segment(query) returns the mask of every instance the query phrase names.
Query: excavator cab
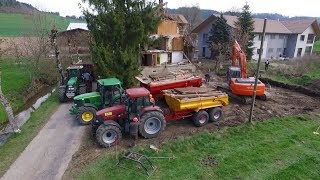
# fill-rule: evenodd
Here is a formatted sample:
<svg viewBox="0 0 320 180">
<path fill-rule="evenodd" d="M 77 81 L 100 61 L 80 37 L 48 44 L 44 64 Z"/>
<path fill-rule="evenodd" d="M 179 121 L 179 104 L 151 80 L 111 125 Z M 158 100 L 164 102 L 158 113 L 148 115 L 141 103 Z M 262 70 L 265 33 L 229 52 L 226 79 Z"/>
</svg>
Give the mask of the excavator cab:
<svg viewBox="0 0 320 180">
<path fill-rule="evenodd" d="M 230 82 L 231 78 L 240 78 L 241 76 L 241 72 L 240 67 L 238 67 L 230 66 L 227 73 L 227 82 Z"/>
</svg>

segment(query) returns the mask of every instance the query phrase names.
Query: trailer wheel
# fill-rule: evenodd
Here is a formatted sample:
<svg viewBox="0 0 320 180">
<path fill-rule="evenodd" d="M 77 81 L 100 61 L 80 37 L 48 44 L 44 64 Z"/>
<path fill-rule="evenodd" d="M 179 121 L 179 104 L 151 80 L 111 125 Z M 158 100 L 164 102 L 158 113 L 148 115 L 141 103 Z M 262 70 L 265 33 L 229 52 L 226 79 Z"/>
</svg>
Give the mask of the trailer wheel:
<svg viewBox="0 0 320 180">
<path fill-rule="evenodd" d="M 209 117 L 210 118 L 209 121 L 212 122 L 218 122 L 223 119 L 223 112 L 221 108 L 219 107 L 215 107 L 217 108 L 213 108 L 208 111 Z"/>
<path fill-rule="evenodd" d="M 148 139 L 157 137 L 164 129 L 166 125 L 166 122 L 164 116 L 161 112 L 155 111 L 150 111 L 152 112 L 147 112 L 144 114 L 142 116 L 140 120 L 139 131 L 140 135 Z"/>
<path fill-rule="evenodd" d="M 198 112 L 193 115 L 192 119 L 195 126 L 199 127 L 203 126 L 207 124 L 209 120 L 209 115 L 206 111 L 202 110 Z"/>
<path fill-rule="evenodd" d="M 94 107 L 89 107 L 84 106 L 80 107 L 76 115 L 76 119 L 83 125 L 87 125 L 89 124 L 96 119 L 96 109 L 92 108 Z"/>
<path fill-rule="evenodd" d="M 96 138 L 98 143 L 103 147 L 107 148 L 113 146 L 122 138 L 122 134 L 120 129 L 119 128 L 119 127 L 112 125 L 105 125 L 103 124 L 99 126 L 96 132 Z"/>
</svg>

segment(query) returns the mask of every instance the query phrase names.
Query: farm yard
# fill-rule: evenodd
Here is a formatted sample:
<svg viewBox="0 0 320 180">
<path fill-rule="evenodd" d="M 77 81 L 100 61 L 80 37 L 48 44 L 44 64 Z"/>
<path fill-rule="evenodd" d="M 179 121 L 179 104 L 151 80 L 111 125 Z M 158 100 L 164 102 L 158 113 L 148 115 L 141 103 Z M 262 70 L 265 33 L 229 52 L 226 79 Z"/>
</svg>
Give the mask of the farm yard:
<svg viewBox="0 0 320 180">
<path fill-rule="evenodd" d="M 254 178 L 254 174 L 257 172 L 259 177 L 274 178 L 280 178 L 288 172 L 294 171 L 300 162 L 292 159 L 297 155 L 295 152 L 303 152 L 309 154 L 300 158 L 306 160 L 310 164 L 310 168 L 315 168 L 314 164 L 310 162 L 309 149 L 294 151 L 287 157 L 281 159 L 281 155 L 288 149 L 295 149 L 304 138 L 293 141 L 288 137 L 300 137 L 299 133 L 306 133 L 304 137 L 313 139 L 320 138 L 312 134 L 320 123 L 319 118 L 320 108 L 319 97 L 312 97 L 286 89 L 276 87 L 272 87 L 268 90 L 272 95 L 272 99 L 268 101 L 257 101 L 254 113 L 255 125 L 243 125 L 247 122 L 250 109 L 250 105 L 241 105 L 237 102 L 232 100 L 230 104 L 223 108 L 224 114 L 224 120 L 217 125 L 211 124 L 200 128 L 194 127 L 189 119 L 177 121 L 168 122 L 166 129 L 159 138 L 146 140 L 139 137 L 137 145 L 133 150 L 153 157 L 162 156 L 174 156 L 178 159 L 164 160 L 154 160 L 155 164 L 158 165 L 158 171 L 154 174 L 154 178 L 172 178 L 177 177 L 209 179 L 210 178 L 239 178 L 250 177 Z M 106 179 L 113 178 L 117 179 L 130 178 L 140 175 L 130 171 L 125 171 L 120 168 L 113 166 L 116 162 L 115 157 L 115 148 L 106 151 L 100 147 L 92 137 L 90 128 L 88 128 L 80 149 L 75 155 L 64 178 L 86 179 L 92 177 L 99 179 Z M 132 140 L 126 138 L 118 145 L 119 156 L 128 151 Z M 265 170 L 264 167 L 277 168 L 283 167 L 283 172 L 282 170 L 274 174 L 270 174 L 269 170 Z M 215 81 L 209 85 L 215 86 L 215 83 L 223 83 L 222 77 L 214 77 Z M 149 149 L 150 144 L 160 149 L 160 153 L 156 153 Z M 320 173 L 316 171 L 315 174 L 300 174 L 302 178 L 308 178 Z M 274 152 L 266 150 L 265 153 L 258 153 L 265 145 L 267 149 L 274 148 Z M 118 173 L 108 173 L 108 170 L 101 174 L 102 169 L 110 169 Z M 207 157 L 214 162 L 200 162 Z M 231 173 L 226 169 L 234 168 L 238 170 Z M 273 164 L 279 161 L 282 162 L 271 167 L 267 163 Z M 260 148 L 251 152 L 249 150 L 256 146 Z M 206 167 L 203 163 L 211 163 L 210 167 Z M 172 171 L 172 167 L 182 167 Z M 212 173 L 202 173 L 207 171 L 212 169 Z M 303 128 L 296 132 L 296 128 L 306 127 Z M 185 174 L 193 169 L 192 174 Z M 268 159 L 269 156 L 275 158 L 272 160 Z M 289 146 L 283 145 L 287 143 L 292 144 Z M 265 137 L 262 142 L 260 137 Z M 317 148 L 310 151 L 316 152 Z M 293 172 L 292 177 L 297 176 Z M 291 136 L 287 136 L 289 131 Z M 235 162 L 231 160 L 239 159 Z M 319 163 L 316 159 L 314 163 Z M 87 162 L 92 162 L 92 164 L 87 164 Z M 251 144 L 250 148 L 247 144 Z M 300 167 L 304 169 L 308 167 Z M 273 139 L 277 137 L 280 139 Z"/>
</svg>

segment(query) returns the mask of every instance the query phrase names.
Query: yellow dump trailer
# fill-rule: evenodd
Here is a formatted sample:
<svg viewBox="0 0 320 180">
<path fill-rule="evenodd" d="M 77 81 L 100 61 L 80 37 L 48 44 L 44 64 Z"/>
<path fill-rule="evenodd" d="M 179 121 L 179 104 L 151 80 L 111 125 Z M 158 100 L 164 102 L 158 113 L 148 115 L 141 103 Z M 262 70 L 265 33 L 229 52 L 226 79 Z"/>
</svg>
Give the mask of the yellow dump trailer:
<svg viewBox="0 0 320 180">
<path fill-rule="evenodd" d="M 192 116 L 193 121 L 196 126 L 201 126 L 205 124 L 210 121 L 215 122 L 219 121 L 223 115 L 221 107 L 227 105 L 229 103 L 227 94 L 210 88 L 190 87 L 185 88 L 177 88 L 172 90 L 168 90 L 164 91 L 165 95 L 165 100 L 171 112 L 166 114 L 166 120 L 172 120 L 179 119 Z"/>
</svg>

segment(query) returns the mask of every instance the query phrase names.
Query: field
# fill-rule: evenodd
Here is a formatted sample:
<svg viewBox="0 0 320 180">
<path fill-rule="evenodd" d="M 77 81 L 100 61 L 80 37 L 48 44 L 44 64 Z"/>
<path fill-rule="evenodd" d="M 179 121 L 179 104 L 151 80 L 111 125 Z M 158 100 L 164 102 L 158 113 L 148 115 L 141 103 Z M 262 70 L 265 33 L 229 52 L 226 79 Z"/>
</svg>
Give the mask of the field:
<svg viewBox="0 0 320 180">
<path fill-rule="evenodd" d="M 264 122 L 260 122 L 255 125 L 241 125 L 240 127 L 224 129 L 218 132 L 203 132 L 197 135 L 190 137 L 185 137 L 181 136 L 176 140 L 172 140 L 164 142 L 159 153 L 155 152 L 145 145 L 139 146 L 133 149 L 133 151 L 142 153 L 151 157 L 174 156 L 177 158 L 172 160 L 164 159 L 154 159 L 153 162 L 157 167 L 156 172 L 152 175 L 151 179 L 314 179 L 320 176 L 320 145 L 319 136 L 312 134 L 320 124 L 320 116 L 300 115 L 281 118 L 273 118 Z M 114 166 L 116 162 L 114 152 L 85 165 L 80 171 L 74 174 L 75 179 L 144 179 L 147 177 L 138 173 L 143 173 L 142 169 L 135 168 L 134 163 L 124 163 L 125 166 L 133 168 L 133 171 L 127 170 Z"/>
<path fill-rule="evenodd" d="M 0 37 L 16 37 L 32 33 L 34 30 L 35 22 L 34 17 L 30 15 L 20 14 L 14 14 L 0 13 L 0 22 L 1 26 L 0 31 Z M 66 29 L 70 22 L 82 22 L 77 20 L 76 20 L 53 15 L 47 15 L 46 18 L 47 24 L 45 29 L 50 30 L 55 24 L 59 31 L 66 30 Z"/>
<path fill-rule="evenodd" d="M 2 90 L 3 92 L 11 103 L 12 107 L 13 105 L 13 110 L 16 111 L 24 105 L 23 98 L 23 93 L 30 87 L 31 83 L 30 73 L 29 68 L 30 70 L 29 65 L 23 64 L 15 64 L 15 61 L 11 59 L 3 59 L 1 62 L 0 60 L 2 72 Z M 4 110 L 2 106 L 0 108 L 0 124 L 4 122 L 6 120 Z"/>
<path fill-rule="evenodd" d="M 307 59 L 306 64 L 301 64 L 297 63 L 293 65 L 289 63 L 284 65 L 288 66 L 293 66 L 292 70 L 286 71 L 281 70 L 281 69 L 276 67 L 270 70 L 270 73 L 267 74 L 266 77 L 270 76 L 274 80 L 290 84 L 294 84 L 298 85 L 307 86 L 317 85 L 319 83 L 320 77 L 320 59 L 316 59 L 312 60 L 308 60 Z M 302 70 L 301 74 L 294 74 L 297 73 L 293 71 L 301 71 L 302 68 Z"/>
</svg>

